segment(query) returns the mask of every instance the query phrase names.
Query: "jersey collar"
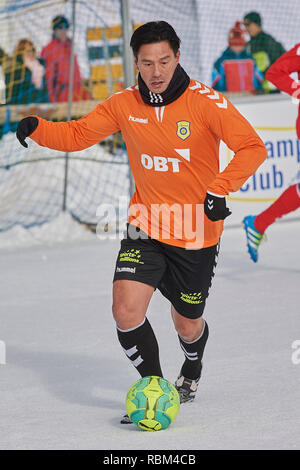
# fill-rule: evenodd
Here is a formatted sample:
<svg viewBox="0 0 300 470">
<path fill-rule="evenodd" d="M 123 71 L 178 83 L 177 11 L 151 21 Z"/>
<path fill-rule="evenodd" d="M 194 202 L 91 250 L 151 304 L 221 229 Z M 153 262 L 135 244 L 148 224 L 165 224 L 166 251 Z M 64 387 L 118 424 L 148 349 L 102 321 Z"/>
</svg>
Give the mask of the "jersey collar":
<svg viewBox="0 0 300 470">
<path fill-rule="evenodd" d="M 145 83 L 140 74 L 138 76 L 138 81 L 139 91 L 142 98 L 145 103 L 151 106 L 164 106 L 171 103 L 181 96 L 189 85 L 190 81 L 189 77 L 182 67 L 178 64 L 175 70 L 172 78 L 166 90 L 160 94 L 151 92 Z"/>
</svg>

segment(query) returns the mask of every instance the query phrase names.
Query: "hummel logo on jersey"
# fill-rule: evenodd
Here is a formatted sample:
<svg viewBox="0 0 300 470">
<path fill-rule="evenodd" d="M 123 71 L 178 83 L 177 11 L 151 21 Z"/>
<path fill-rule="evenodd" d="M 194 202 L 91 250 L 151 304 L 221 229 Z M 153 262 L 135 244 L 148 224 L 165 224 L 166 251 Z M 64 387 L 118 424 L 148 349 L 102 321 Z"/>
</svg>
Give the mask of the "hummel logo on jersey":
<svg viewBox="0 0 300 470">
<path fill-rule="evenodd" d="M 134 117 L 131 115 L 129 115 L 129 121 L 131 121 L 144 124 L 148 124 L 148 118 L 140 118 Z"/>
<path fill-rule="evenodd" d="M 221 99 L 219 93 L 215 90 L 209 88 L 201 83 L 196 81 L 194 86 L 190 87 L 191 90 L 198 90 L 198 93 L 205 95 L 210 99 L 213 100 L 217 100 Z M 228 109 L 227 108 L 227 101 L 224 96 L 222 102 L 215 102 L 216 106 L 220 108 Z"/>
<path fill-rule="evenodd" d="M 136 268 L 134 267 L 135 268 L 125 267 L 121 268 L 117 267 L 116 271 L 119 272 L 129 272 L 134 274 L 136 272 Z"/>
<path fill-rule="evenodd" d="M 208 198 L 208 209 L 211 210 L 213 209 L 213 200 L 209 200 Z"/>
</svg>

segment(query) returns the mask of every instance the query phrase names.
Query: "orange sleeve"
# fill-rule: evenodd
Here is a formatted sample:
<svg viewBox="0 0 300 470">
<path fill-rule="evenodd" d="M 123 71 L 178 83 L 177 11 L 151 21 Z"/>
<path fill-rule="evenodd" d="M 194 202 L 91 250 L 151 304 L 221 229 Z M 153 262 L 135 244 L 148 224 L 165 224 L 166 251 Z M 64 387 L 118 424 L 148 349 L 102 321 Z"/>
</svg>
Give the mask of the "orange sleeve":
<svg viewBox="0 0 300 470">
<path fill-rule="evenodd" d="M 204 115 L 203 120 L 212 132 L 228 146 L 235 154 L 233 158 L 224 170 L 216 176 L 215 180 L 209 184 L 207 190 L 218 195 L 226 195 L 230 192 L 236 192 L 244 183 L 257 169 L 267 157 L 267 152 L 264 144 L 251 125 L 229 101 L 220 93 L 220 100 L 216 102 L 215 100 L 208 100 L 203 110 Z"/>
<path fill-rule="evenodd" d="M 94 145 L 108 136 L 120 130 L 120 126 L 117 120 L 112 103 L 110 98 L 103 103 L 99 104 L 95 109 L 77 121 L 61 122 L 56 122 L 48 121 L 37 116 L 39 123 L 37 128 L 29 137 L 40 145 L 49 148 L 66 152 L 79 151 Z"/>
</svg>

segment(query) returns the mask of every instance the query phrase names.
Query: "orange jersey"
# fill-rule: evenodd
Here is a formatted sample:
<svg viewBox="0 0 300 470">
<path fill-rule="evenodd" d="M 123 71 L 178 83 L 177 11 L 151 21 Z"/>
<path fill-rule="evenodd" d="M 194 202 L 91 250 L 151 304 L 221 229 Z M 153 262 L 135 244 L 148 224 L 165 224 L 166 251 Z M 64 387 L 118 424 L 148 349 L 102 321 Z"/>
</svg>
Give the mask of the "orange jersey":
<svg viewBox="0 0 300 470">
<path fill-rule="evenodd" d="M 166 106 L 153 107 L 144 103 L 136 85 L 116 94 L 99 105 L 91 112 L 77 121 L 53 123 L 38 117 L 39 125 L 30 137 L 40 145 L 67 152 L 82 150 L 95 144 L 106 137 L 120 130 L 126 143 L 131 170 L 135 181 L 136 190 L 130 201 L 129 222 L 138 226 L 151 237 L 172 245 L 193 249 L 211 246 L 217 243 L 223 230 L 223 221 L 213 222 L 206 217 L 203 210 L 203 204 L 207 191 L 219 195 L 226 195 L 239 189 L 265 159 L 267 154 L 264 144 L 249 123 L 223 95 L 195 80 L 191 80 L 189 86 L 179 98 Z M 224 171 L 219 172 L 219 145 L 221 139 L 236 154 Z"/>
</svg>

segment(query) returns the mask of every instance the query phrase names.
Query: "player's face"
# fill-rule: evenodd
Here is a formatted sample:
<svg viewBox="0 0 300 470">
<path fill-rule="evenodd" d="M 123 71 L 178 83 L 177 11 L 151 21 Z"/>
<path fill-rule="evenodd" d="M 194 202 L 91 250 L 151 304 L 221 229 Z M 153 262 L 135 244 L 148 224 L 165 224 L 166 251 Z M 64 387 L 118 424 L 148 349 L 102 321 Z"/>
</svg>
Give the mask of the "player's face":
<svg viewBox="0 0 300 470">
<path fill-rule="evenodd" d="M 178 62 L 179 62 L 180 52 L 175 55 L 168 41 L 162 41 L 157 43 L 145 44 L 140 47 L 137 58 L 135 58 L 135 64 L 140 73 L 143 80 L 151 92 L 156 93 L 161 93 L 166 90 L 171 80 Z"/>
</svg>

